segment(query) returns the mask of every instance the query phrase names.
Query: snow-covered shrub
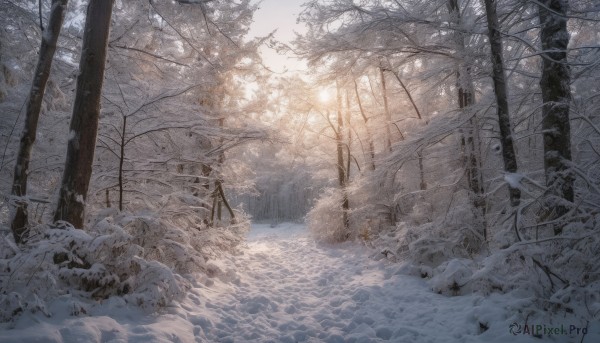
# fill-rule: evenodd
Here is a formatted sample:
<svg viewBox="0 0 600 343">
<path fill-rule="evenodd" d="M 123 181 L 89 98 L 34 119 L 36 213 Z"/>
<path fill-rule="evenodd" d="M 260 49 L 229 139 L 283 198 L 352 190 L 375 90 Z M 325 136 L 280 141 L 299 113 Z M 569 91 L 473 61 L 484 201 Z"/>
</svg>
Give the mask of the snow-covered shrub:
<svg viewBox="0 0 600 343">
<path fill-rule="evenodd" d="M 474 292 L 487 296 L 491 293 L 498 292 L 505 293 L 514 292 L 518 297 L 529 300 L 523 303 L 523 307 L 517 309 L 524 317 L 535 314 L 549 320 L 548 316 L 558 314 L 571 317 L 576 321 L 583 323 L 600 319 L 600 298 L 597 291 L 600 286 L 600 274 L 598 270 L 600 258 L 597 253 L 600 248 L 600 238 L 598 234 L 597 219 L 585 223 L 572 222 L 564 227 L 561 235 L 540 239 L 531 239 L 515 243 L 506 248 L 496 250 L 486 256 L 481 256 L 473 260 L 455 259 L 443 263 L 433 270 L 433 276 L 430 282 L 434 291 L 449 295 L 459 295 Z"/>
<path fill-rule="evenodd" d="M 379 191 L 380 184 L 371 180 L 361 178 L 354 181 L 346 190 L 348 194 L 350 209 L 348 213 L 350 228 L 346 234 L 341 236 L 342 240 L 353 239 L 357 239 L 368 245 L 372 245 L 371 241 L 381 234 L 385 235 L 394 230 L 394 224 L 397 220 L 396 213 L 398 209 L 393 200 L 394 193 L 390 188 L 383 191 Z M 341 219 L 341 210 L 339 212 L 340 217 Z M 339 202 L 341 203 L 341 194 Z M 322 212 L 327 215 L 327 212 Z"/>
<path fill-rule="evenodd" d="M 334 188 L 327 188 L 324 193 L 317 201 L 315 205 L 307 215 L 307 225 L 311 233 L 319 240 L 332 243 L 345 241 L 352 234 L 345 230 L 343 222 L 342 202 L 343 198 L 341 190 Z"/>
<path fill-rule="evenodd" d="M 126 287 L 133 287 L 133 292 L 128 293 L 123 295 L 124 299 L 129 302 L 134 303 L 140 306 L 152 309 L 167 306 L 173 299 L 177 299 L 183 295 L 186 290 L 190 287 L 188 281 L 163 264 L 157 261 L 150 261 L 137 257 L 132 259 L 133 265 L 139 272 L 126 279 L 123 288 L 123 293 Z M 133 284 L 133 286 L 128 285 Z"/>
<path fill-rule="evenodd" d="M 190 283 L 180 274 L 208 271 L 207 259 L 234 247 L 243 240 L 243 234 L 249 225 L 246 219 L 231 227 L 211 228 L 190 226 L 182 228 L 174 226 L 169 220 L 162 220 L 154 216 L 136 216 L 129 214 L 120 214 L 108 210 L 100 214 L 88 232 L 76 229 L 64 222 L 57 226 L 40 225 L 32 229 L 30 241 L 20 248 L 16 247 L 7 233 L 0 240 L 2 251 L 0 258 L 0 301 L 3 305 L 0 314 L 0 320 L 7 321 L 26 311 L 40 311 L 49 315 L 45 305 L 47 301 L 69 294 L 78 303 L 94 299 L 104 299 L 117 296 L 132 304 L 154 310 L 183 295 Z"/>
<path fill-rule="evenodd" d="M 13 255 L 0 260 L 1 285 L 0 302 L 7 304 L 0 316 L 2 320 L 9 320 L 17 313 L 27 310 L 44 310 L 46 301 L 68 294 L 83 299 L 104 299 L 114 296 L 122 296 L 128 301 L 151 310 L 164 306 L 174 299 L 183 295 L 188 283 L 184 278 L 176 274 L 167 266 L 157 261 L 149 261 L 142 258 L 143 248 L 133 242 L 133 236 L 117 225 L 103 225 L 104 232 L 89 233 L 76 229 L 62 222 L 59 226 L 41 225 L 31 229 L 31 239 Z"/>
<path fill-rule="evenodd" d="M 413 211 L 404 217 L 404 221 L 397 222 L 395 227 L 382 231 L 373 239 L 372 243 L 378 250 L 387 251 L 386 255 L 393 254 L 397 260 L 409 261 L 417 265 L 434 268 L 449 260 L 457 258 L 471 258 L 480 251 L 484 239 L 481 225 L 474 214 L 474 209 L 470 205 L 466 196 L 456 193 L 455 198 L 456 206 L 449 209 L 443 216 L 427 203 L 413 206 Z"/>
<path fill-rule="evenodd" d="M 0 322 L 5 322 L 9 321 L 17 316 L 22 312 L 24 307 L 20 294 L 15 292 L 11 292 L 7 294 L 0 294 Z"/>
<path fill-rule="evenodd" d="M 417 202 L 412 206 L 412 211 L 410 215 L 411 220 L 416 224 L 419 225 L 432 222 L 433 220 L 433 208 L 431 204 L 421 199 L 422 200 Z"/>
<path fill-rule="evenodd" d="M 117 219 L 124 227 L 127 232 L 133 236 L 133 242 L 141 247 L 140 257 L 149 260 L 159 261 L 175 271 L 179 273 L 188 273 L 193 271 L 202 269 L 205 263 L 204 259 L 195 250 L 190 244 L 191 242 L 190 235 L 183 229 L 176 227 L 172 227 L 158 218 L 153 216 L 135 216 L 129 215 Z"/>
<path fill-rule="evenodd" d="M 249 229 L 249 220 L 240 217 L 240 222 L 226 227 L 209 227 L 192 215 L 180 218 L 176 221 L 182 226 L 176 226 L 170 218 L 166 218 L 147 215 L 122 215 L 115 218 L 133 238 L 133 242 L 143 248 L 140 256 L 145 259 L 159 261 L 178 273 L 184 274 L 206 270 L 206 261 L 228 252 L 232 252 L 244 239 L 244 233 Z"/>
<path fill-rule="evenodd" d="M 473 273 L 473 269 L 474 262 L 469 259 L 453 259 L 444 262 L 433 271 L 434 275 L 430 281 L 433 291 L 434 291 L 440 294 L 449 295 L 459 295 L 465 293 L 465 287 L 470 280 Z"/>
<path fill-rule="evenodd" d="M 437 266 L 452 257 L 452 241 L 442 237 L 436 237 L 430 233 L 434 230 L 422 231 L 423 234 L 420 238 L 409 244 L 409 256 L 411 260 L 419 265 L 424 265 L 432 267 Z"/>
<path fill-rule="evenodd" d="M 86 231 L 76 229 L 67 223 L 59 223 L 55 225 L 39 225 L 31 229 L 30 238 L 25 245 L 19 247 L 15 245 L 9 230 L 5 226 L 0 242 L 0 321 L 7 321 L 24 312 L 41 312 L 49 316 L 48 304 L 54 299 L 65 297 L 74 304 L 70 311 L 74 313 L 86 313 L 86 307 L 93 306 L 93 300 L 114 299 L 145 308 L 151 311 L 167 305 L 184 294 L 189 285 L 185 275 L 191 273 L 215 274 L 214 268 L 206 261 L 232 251 L 244 240 L 244 233 L 249 229 L 249 220 L 238 212 L 237 223 L 226 227 L 209 228 L 193 210 L 186 211 L 185 201 L 189 199 L 174 195 L 164 206 L 161 213 L 130 214 L 110 209 L 100 210 L 91 221 Z"/>
<path fill-rule="evenodd" d="M 16 255 L 19 251 L 19 249 L 15 243 L 12 239 L 6 236 L 2 235 L 1 237 L 0 235 L 0 260 L 5 260 L 11 258 Z"/>
</svg>

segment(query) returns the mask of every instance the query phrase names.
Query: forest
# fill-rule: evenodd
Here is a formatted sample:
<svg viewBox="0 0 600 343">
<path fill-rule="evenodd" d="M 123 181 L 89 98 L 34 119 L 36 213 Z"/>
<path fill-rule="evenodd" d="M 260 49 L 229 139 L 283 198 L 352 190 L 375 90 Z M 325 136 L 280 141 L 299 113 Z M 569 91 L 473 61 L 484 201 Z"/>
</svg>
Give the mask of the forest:
<svg viewBox="0 0 600 343">
<path fill-rule="evenodd" d="M 302 28 L 292 40 L 280 39 L 275 26 L 265 35 L 252 32 L 264 7 L 275 6 L 272 0 L 0 0 L 0 341 L 73 342 L 77 341 L 118 342 L 409 342 L 432 341 L 473 342 L 592 342 L 600 340 L 600 5 L 598 0 L 313 0 L 279 2 L 276 6 L 298 6 L 294 18 Z M 301 70 L 275 70 L 265 56 L 266 50 L 301 62 Z M 428 329 L 419 316 L 434 324 Z"/>
</svg>

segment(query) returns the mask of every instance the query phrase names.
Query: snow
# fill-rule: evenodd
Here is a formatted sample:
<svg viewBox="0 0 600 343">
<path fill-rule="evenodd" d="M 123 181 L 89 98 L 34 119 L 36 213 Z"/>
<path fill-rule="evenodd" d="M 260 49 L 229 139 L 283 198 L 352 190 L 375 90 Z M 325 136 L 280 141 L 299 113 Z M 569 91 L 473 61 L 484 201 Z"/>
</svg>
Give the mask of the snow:
<svg viewBox="0 0 600 343">
<path fill-rule="evenodd" d="M 192 287 L 182 302 L 172 304 L 157 314 L 149 314 L 137 307 L 126 304 L 120 297 L 114 297 L 90 307 L 80 307 L 66 295 L 49 304 L 46 313 L 67 313 L 70 308 L 71 316 L 45 316 L 42 312 L 23 314 L 16 322 L 0 324 L 0 342 L 303 342 L 540 342 L 535 337 L 522 334 L 513 336 L 508 329 L 516 320 L 519 304 L 529 301 L 510 294 L 447 296 L 433 292 L 427 280 L 406 274 L 407 266 L 369 258 L 373 251 L 355 243 L 332 245 L 318 243 L 310 237 L 304 225 L 284 223 L 273 227 L 267 224 L 254 224 L 242 254 L 212 262 L 214 275 L 191 278 Z M 461 283 L 466 269 L 465 260 L 450 261 L 446 270 L 449 278 Z M 600 325 L 591 322 L 585 342 L 600 341 Z M 553 342 L 566 342 L 576 336 L 553 336 Z M 572 322 L 559 323 L 569 328 Z M 440 275 L 433 283 L 442 282 Z"/>
<path fill-rule="evenodd" d="M 521 182 L 524 177 L 525 176 L 519 173 L 506 173 L 504 176 L 504 180 L 513 188 L 521 188 Z"/>
<path fill-rule="evenodd" d="M 46 28 L 43 32 L 42 34 L 42 38 L 45 43 L 47 44 L 51 44 L 51 43 L 54 39 L 54 35 L 52 31 L 50 29 Z"/>
</svg>

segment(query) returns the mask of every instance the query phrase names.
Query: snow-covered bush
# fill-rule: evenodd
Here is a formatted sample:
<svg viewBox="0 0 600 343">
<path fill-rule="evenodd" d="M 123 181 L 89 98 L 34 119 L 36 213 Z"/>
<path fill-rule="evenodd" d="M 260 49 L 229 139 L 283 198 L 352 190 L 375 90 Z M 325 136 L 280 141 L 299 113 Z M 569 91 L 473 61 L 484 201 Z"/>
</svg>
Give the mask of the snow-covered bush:
<svg viewBox="0 0 600 343">
<path fill-rule="evenodd" d="M 121 227 L 114 225 L 103 233 L 89 233 L 76 229 L 64 222 L 57 226 L 40 225 L 32 229 L 31 239 L 11 256 L 0 260 L 2 277 L 1 292 L 2 301 L 19 307 L 7 309 L 1 314 L 3 320 L 11 319 L 11 314 L 27 309 L 36 304 L 73 292 L 73 296 L 98 300 L 117 295 L 122 296 L 140 306 L 154 310 L 159 306 L 163 306 L 182 294 L 188 286 L 184 278 L 176 274 L 167 266 L 157 261 L 151 261 L 141 258 L 144 249 L 133 243 L 133 236 L 129 234 Z M 3 236 L 5 242 L 10 240 Z"/>
<path fill-rule="evenodd" d="M 307 225 L 311 233 L 319 240 L 332 243 L 337 242 L 341 242 L 347 239 L 352 234 L 345 230 L 343 222 L 342 204 L 343 198 L 342 193 L 339 189 L 333 188 L 328 188 L 320 198 L 316 202 L 315 206 L 311 209 L 307 215 Z"/>
<path fill-rule="evenodd" d="M 123 296 L 125 300 L 152 310 L 165 305 L 183 294 L 188 285 L 184 278 L 174 273 L 165 265 L 157 261 L 148 261 L 138 256 L 144 249 L 132 242 L 133 237 L 118 226 L 112 226 L 112 232 L 90 234 L 66 224 L 60 224 L 59 226 L 41 225 L 32 229 L 31 239 L 11 256 L 0 260 L 1 286 L 0 301 L 6 305 L 0 314 L 0 320 L 5 321 L 13 319 L 16 314 L 26 310 L 40 310 L 47 313 L 45 302 L 68 294 L 77 299 L 87 299 L 100 300 L 115 296 Z M 5 242 L 10 240 L 3 236 Z"/>
<path fill-rule="evenodd" d="M 156 215 L 136 215 L 121 213 L 109 209 L 99 213 L 88 231 L 79 230 L 66 223 L 55 225 L 40 225 L 31 229 L 31 239 L 21 247 L 15 246 L 12 238 L 5 234 L 0 238 L 0 304 L 0 321 L 8 321 L 24 311 L 41 311 L 49 316 L 47 303 L 59 297 L 71 296 L 76 307 L 92 306 L 92 300 L 101 300 L 113 297 L 121 297 L 125 303 L 136 305 L 152 311 L 167 305 L 173 300 L 183 296 L 190 285 L 184 274 L 200 272 L 209 273 L 210 266 L 206 265 L 207 260 L 234 248 L 243 240 L 243 235 L 248 227 L 248 220 L 243 220 L 229 227 L 210 228 L 200 225 L 176 226 L 172 217 L 160 218 Z"/>
<path fill-rule="evenodd" d="M 469 282 L 473 272 L 473 261 L 469 259 L 452 259 L 443 263 L 439 267 L 434 270 L 434 275 L 430 281 L 433 291 L 441 294 L 450 295 L 456 295 L 463 294 L 465 285 Z"/>
<path fill-rule="evenodd" d="M 382 251 L 386 251 L 385 255 L 389 258 L 392 254 L 398 260 L 409 261 L 417 265 L 434 268 L 449 260 L 456 258 L 472 258 L 479 252 L 483 245 L 484 239 L 481 226 L 465 193 L 456 193 L 454 201 L 456 206 L 443 213 L 446 209 L 435 209 L 426 202 L 414 204 L 411 212 L 402 217 L 402 221 L 397 222 L 395 226 L 380 232 L 373 238 L 371 245 Z"/>
</svg>

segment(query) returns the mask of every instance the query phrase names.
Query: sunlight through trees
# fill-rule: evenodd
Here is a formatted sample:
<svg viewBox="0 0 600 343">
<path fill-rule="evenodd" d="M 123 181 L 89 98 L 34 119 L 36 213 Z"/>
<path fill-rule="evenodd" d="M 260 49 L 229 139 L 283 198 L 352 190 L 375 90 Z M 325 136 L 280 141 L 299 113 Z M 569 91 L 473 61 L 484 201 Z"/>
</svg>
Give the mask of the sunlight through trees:
<svg viewBox="0 0 600 343">
<path fill-rule="evenodd" d="M 0 150 L 0 304 L 0 322 L 8 322 L 28 311 L 47 313 L 45 304 L 64 296 L 74 303 L 115 299 L 155 310 L 182 299 L 196 282 L 188 276 L 194 273 L 232 283 L 241 282 L 214 260 L 242 252 L 251 221 L 274 227 L 283 222 L 305 223 L 315 242 L 359 244 L 371 250 L 370 259 L 402 264 L 402 272 L 426 279 L 431 289 L 448 296 L 518 292 L 530 299 L 509 316 L 514 320 L 549 320 L 569 316 L 579 324 L 599 321 L 600 211 L 600 8 L 595 0 L 396 0 L 312 0 L 300 1 L 210 0 L 143 1 L 103 0 L 0 0 Z M 498 332 L 498 325 L 479 319 L 475 330 Z M 292 14 L 298 21 L 285 25 Z"/>
</svg>

